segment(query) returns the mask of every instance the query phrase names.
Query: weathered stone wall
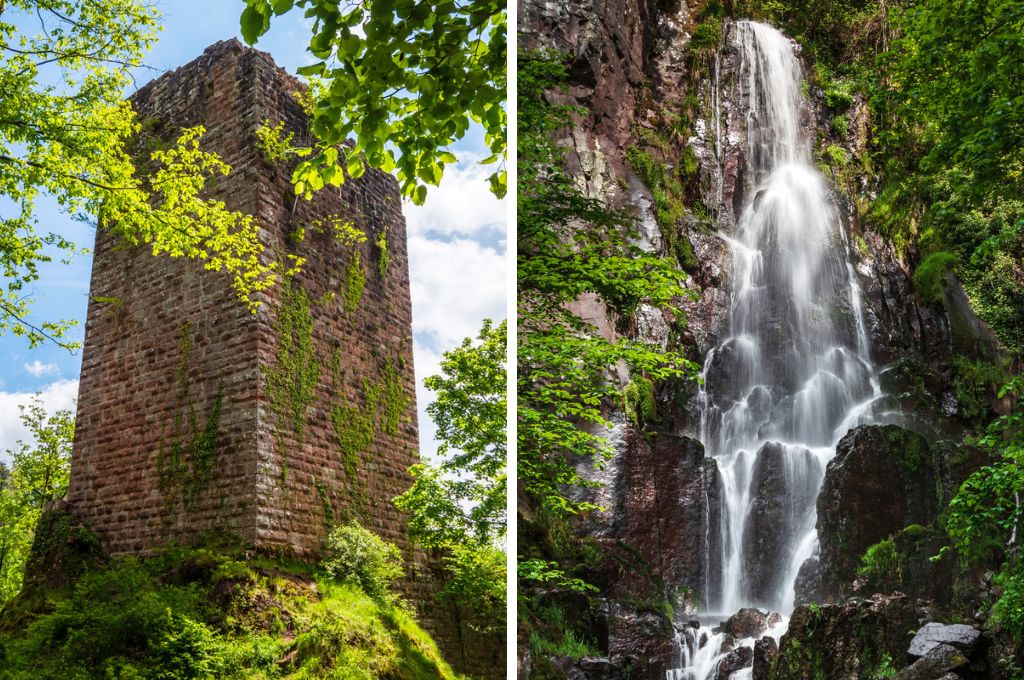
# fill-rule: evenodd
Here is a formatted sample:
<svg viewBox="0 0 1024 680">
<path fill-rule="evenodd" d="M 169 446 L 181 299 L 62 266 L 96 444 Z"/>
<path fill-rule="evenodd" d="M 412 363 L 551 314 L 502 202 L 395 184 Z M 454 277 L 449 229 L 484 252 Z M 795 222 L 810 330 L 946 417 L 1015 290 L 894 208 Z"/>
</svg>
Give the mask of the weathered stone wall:
<svg viewBox="0 0 1024 680">
<path fill-rule="evenodd" d="M 132 97 L 145 135 L 158 144 L 175 139 L 182 127 L 206 126 L 202 145 L 232 166 L 230 175 L 211 181 L 213 196 L 258 219 L 266 263 L 285 262 L 290 254 L 305 259 L 299 276 L 257 297 L 262 304 L 254 315 L 234 294 L 228 275 L 207 271 L 196 261 L 153 256 L 147 248 L 125 247 L 103 231 L 97 233 L 69 498 L 74 513 L 94 530 L 111 553 L 145 554 L 168 542 L 193 543 L 217 533 L 266 553 L 315 557 L 330 522 L 352 519 L 405 549 L 411 573 L 403 589 L 448 657 L 461 670 L 484 678 L 504 675 L 504 644 L 493 636 L 477 636 L 453 610 L 432 598 L 438 587 L 436 562 L 408 545 L 403 518 L 390 501 L 412 483 L 407 468 L 419 461 L 406 232 L 397 182 L 385 173 L 369 170 L 360 178 L 320 192 L 310 201 L 295 197 L 290 181 L 291 167 L 266 159 L 257 146 L 256 128 L 283 122 L 299 146 L 308 138 L 306 114 L 294 96 L 302 84 L 277 67 L 269 56 L 232 40 L 213 45 L 198 59 L 150 83 Z M 335 224 L 350 224 L 367 236 L 362 243 L 344 243 L 335 236 Z"/>
<path fill-rule="evenodd" d="M 231 175 L 214 183 L 214 196 L 257 218 L 267 263 L 295 255 L 305 260 L 300 275 L 263 295 L 256 315 L 235 297 L 226 275 L 205 271 L 200 263 L 152 256 L 146 248 L 125 248 L 101 231 L 96 246 L 70 500 L 114 552 L 145 552 L 169 540 L 189 541 L 206 530 L 225 531 L 262 548 L 303 555 L 317 551 L 329 519 L 356 518 L 392 542 L 405 540 L 402 519 L 389 500 L 409 486 L 408 467 L 418 461 L 409 284 L 405 231 L 397 182 L 375 170 L 306 201 L 293 195 L 286 166 L 263 159 L 254 132 L 261 123 L 284 121 L 300 140 L 305 135 L 303 111 L 292 95 L 301 87 L 264 54 L 232 42 L 215 44 L 198 60 L 151 83 L 132 98 L 145 128 L 171 139 L 184 127 L 201 124 L 209 130 L 202 144 L 232 165 Z M 215 428 L 208 479 L 202 480 L 193 448 L 208 425 Z M 367 235 L 361 244 L 342 243 L 334 235 L 332 222 L 349 223 Z M 181 445 L 177 470 L 173 461 L 175 441 Z M 385 271 L 379 264 L 384 249 L 390 260 Z M 376 243 L 386 233 L 386 249 Z"/>
</svg>

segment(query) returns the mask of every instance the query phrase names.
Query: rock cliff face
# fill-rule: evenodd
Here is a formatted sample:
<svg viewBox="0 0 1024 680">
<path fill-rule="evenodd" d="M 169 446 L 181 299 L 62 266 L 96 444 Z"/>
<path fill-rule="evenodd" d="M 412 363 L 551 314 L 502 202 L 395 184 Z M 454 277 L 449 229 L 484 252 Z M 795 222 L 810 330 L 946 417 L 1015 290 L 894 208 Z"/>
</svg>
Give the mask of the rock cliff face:
<svg viewBox="0 0 1024 680">
<path fill-rule="evenodd" d="M 520 1 L 521 49 L 553 48 L 569 55 L 570 86 L 550 97 L 585 110 L 561 135 L 570 166 L 589 195 L 636 211 L 640 247 L 679 260 L 696 298 L 678 301 L 688 317 L 685 326 L 642 308 L 633 318 L 616 318 L 597 300 L 580 300 L 578 311 L 610 337 L 641 338 L 682 349 L 701 363 L 724 330 L 731 290 L 731 259 L 726 241 L 748 196 L 749 172 L 744 161 L 747 127 L 740 104 L 748 86 L 740 77 L 741 55 L 728 44 L 734 25 L 726 18 L 710 46 L 704 45 L 707 2 L 626 0 L 622 3 L 574 0 L 566 3 Z M 853 250 L 872 359 L 880 369 L 883 421 L 901 425 L 859 428 L 846 436 L 828 469 L 817 505 L 821 554 L 806 561 L 798 579 L 796 603 L 834 601 L 853 590 L 864 550 L 914 524 L 932 533 L 901 537 L 906 573 L 921 587 L 910 595 L 948 601 L 956 573 L 948 562 L 932 563 L 933 524 L 961 481 L 985 460 L 978 453 L 949 445 L 964 429 L 950 365 L 954 355 L 991 356 L 997 351 L 989 333 L 961 298 L 955 278 L 946 282 L 946 304 L 924 303 L 913 289 L 911 263 L 870 227 L 865 209 L 877 177 L 825 168 Z M 694 437 L 700 425 L 693 403 L 693 384 L 662 384 L 657 390 L 658 427 L 644 434 L 622 414 L 611 414 L 616 453 L 602 472 L 587 474 L 604 486 L 588 493 L 607 510 L 579 520 L 577 530 L 596 539 L 611 559 L 602 572 L 602 590 L 591 606 L 607 621 L 640 621 L 625 603 L 666 594 L 675 606 L 676 626 L 698 601 L 716 601 L 721 550 L 714 527 L 721 525 L 720 472 Z M 780 498 L 781 453 L 769 443 L 759 451 L 750 497 L 753 518 L 743 536 L 751 592 L 773 592 L 787 557 L 774 533 L 807 499 Z M 579 677 L 616 677 L 625 663 L 642 677 L 663 678 L 663 669 L 678 662 L 670 628 L 601 624 L 600 649 L 610 658 Z M 909 633 L 931 612 L 907 598 L 869 600 L 828 609 L 828 625 L 820 631 L 877 624 L 878 644 L 871 646 L 873 672 L 888 653 L 904 655 Z M 856 158 L 867 150 L 868 116 L 866 102 L 855 96 L 843 131 L 832 125 L 825 95 L 811 80 L 800 124 L 817 131 L 817 146 L 836 144 Z M 654 187 L 635 161 L 642 150 L 679 183 Z M 764 670 L 779 663 L 766 643 L 742 663 Z M 809 636 L 815 625 L 803 608 L 791 628 Z M 838 669 L 862 650 L 851 642 L 832 663 Z M 738 370 L 724 352 L 709 369 L 709 373 Z M 783 639 L 779 659 L 794 659 L 794 642 Z M 630 377 L 622 371 L 612 377 L 625 384 Z M 814 675 L 805 677 L 868 677 L 837 674 Z"/>
</svg>

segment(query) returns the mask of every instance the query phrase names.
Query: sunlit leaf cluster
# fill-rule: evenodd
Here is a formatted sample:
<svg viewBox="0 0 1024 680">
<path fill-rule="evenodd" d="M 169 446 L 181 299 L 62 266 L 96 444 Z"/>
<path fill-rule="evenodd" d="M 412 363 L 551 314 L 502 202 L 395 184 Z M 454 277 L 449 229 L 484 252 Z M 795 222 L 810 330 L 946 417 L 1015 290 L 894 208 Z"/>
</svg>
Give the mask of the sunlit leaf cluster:
<svg viewBox="0 0 1024 680">
<path fill-rule="evenodd" d="M 106 0 L 102 2 L 78 2 L 70 0 L 12 0 L 0 6 L 0 193 L 6 207 L 0 221 L 0 331 L 25 336 L 33 346 L 49 338 L 68 347 L 69 321 L 31 319 L 32 284 L 39 279 L 39 265 L 76 252 L 76 247 L 54 225 L 40 224 L 37 210 L 41 198 L 52 197 L 60 210 L 110 231 L 130 244 L 148 244 L 154 253 L 202 259 L 208 268 L 231 273 L 240 297 L 252 302 L 251 294 L 270 284 L 274 273 L 260 264 L 256 225 L 252 219 L 227 210 L 223 203 L 205 198 L 208 178 L 228 173 L 223 162 L 200 148 L 201 127 L 184 131 L 176 141 L 161 139 L 152 151 L 153 133 L 142 125 L 123 95 L 156 36 L 158 17 L 154 8 L 140 0 Z"/>
<path fill-rule="evenodd" d="M 421 205 L 429 185 L 437 186 L 447 165 L 457 162 L 451 146 L 466 135 L 472 122 L 480 123 L 491 155 L 480 162 L 499 164 L 489 179 L 492 191 L 500 197 L 506 192 L 505 156 L 507 139 L 506 92 L 506 3 L 502 0 L 431 0 L 426 2 L 415 0 L 248 0 L 240 21 L 243 38 L 252 45 L 269 29 L 273 18 L 300 9 L 314 25 L 308 50 L 317 61 L 298 70 L 312 79 L 311 128 L 318 141 L 295 171 L 296 193 L 305 195 L 326 185 L 342 183 L 346 175 L 358 178 L 368 166 L 397 174 L 404 195 Z"/>
</svg>

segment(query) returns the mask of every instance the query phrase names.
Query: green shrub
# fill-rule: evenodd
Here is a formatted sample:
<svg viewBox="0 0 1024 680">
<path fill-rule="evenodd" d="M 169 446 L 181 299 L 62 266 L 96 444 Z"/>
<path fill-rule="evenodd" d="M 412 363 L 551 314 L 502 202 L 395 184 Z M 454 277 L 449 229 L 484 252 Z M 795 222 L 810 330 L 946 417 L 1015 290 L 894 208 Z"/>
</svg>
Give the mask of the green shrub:
<svg viewBox="0 0 1024 680">
<path fill-rule="evenodd" d="M 647 423 L 655 423 L 659 421 L 653 383 L 642 375 L 635 375 L 623 391 L 625 413 L 641 430 Z"/>
<path fill-rule="evenodd" d="M 973 361 L 962 355 L 953 358 L 953 389 L 959 405 L 959 415 L 966 420 L 974 422 L 983 420 L 992 413 L 992 402 L 998 389 L 1007 379 L 1006 372 L 997 365 L 983 361 Z"/>
<path fill-rule="evenodd" d="M 833 132 L 840 137 L 845 138 L 848 136 L 848 119 L 846 115 L 838 115 L 832 119 L 830 126 Z"/>
<path fill-rule="evenodd" d="M 691 50 L 708 50 L 717 48 L 721 41 L 722 37 L 722 22 L 718 17 L 712 16 L 705 19 L 694 28 L 689 45 Z"/>
<path fill-rule="evenodd" d="M 321 566 L 329 578 L 339 583 L 349 583 L 359 587 L 370 597 L 384 601 L 394 597 L 391 591 L 392 584 L 403 575 L 403 560 L 400 549 L 354 522 L 334 528 L 329 534 L 324 545 L 325 556 L 321 562 Z"/>
<path fill-rule="evenodd" d="M 838 145 L 832 144 L 827 147 L 824 152 L 826 160 L 831 167 L 839 169 L 845 167 L 848 162 L 848 155 L 845 149 Z"/>
<path fill-rule="evenodd" d="M 946 251 L 939 251 L 930 254 L 919 264 L 913 275 L 913 282 L 922 299 L 931 303 L 936 303 L 942 301 L 943 280 L 946 273 L 956 261 L 955 255 Z"/>
<path fill-rule="evenodd" d="M 857 576 L 865 580 L 869 588 L 877 589 L 886 584 L 899 583 L 902 579 L 904 564 L 904 557 L 899 550 L 894 540 L 890 538 L 879 542 L 869 547 L 862 557 L 861 564 L 857 570 Z"/>
</svg>

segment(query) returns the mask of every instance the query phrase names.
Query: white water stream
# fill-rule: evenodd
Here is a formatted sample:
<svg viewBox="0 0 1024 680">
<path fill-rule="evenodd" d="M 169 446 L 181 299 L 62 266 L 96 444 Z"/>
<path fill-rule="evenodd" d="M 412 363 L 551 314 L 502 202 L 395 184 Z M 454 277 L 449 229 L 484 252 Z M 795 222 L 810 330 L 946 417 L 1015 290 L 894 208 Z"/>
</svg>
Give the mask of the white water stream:
<svg viewBox="0 0 1024 680">
<path fill-rule="evenodd" d="M 708 353 L 704 367 L 705 383 L 697 398 L 701 416 L 698 435 L 721 472 L 719 554 L 705 557 L 722 567 L 709 577 L 701 620 L 720 621 L 745 606 L 782 613 L 783 621 L 765 633 L 779 639 L 794 607 L 794 585 L 800 566 L 816 552 L 816 501 L 826 466 L 840 438 L 854 426 L 871 421 L 872 407 L 880 398 L 847 240 L 826 182 L 810 161 L 810 127 L 801 122 L 801 67 L 792 42 L 773 27 L 740 20 L 729 33 L 733 48 L 739 51 L 739 104 L 745 116 L 746 202 L 733 235 L 722 234 L 732 253 L 732 286 L 728 324 L 718 345 Z M 679 637 L 679 666 L 669 672 L 669 680 L 715 680 L 726 637 L 704 626 L 683 628 Z M 753 646 L 752 638 L 733 643 L 737 646 Z M 732 678 L 751 677 L 749 667 Z"/>
</svg>

